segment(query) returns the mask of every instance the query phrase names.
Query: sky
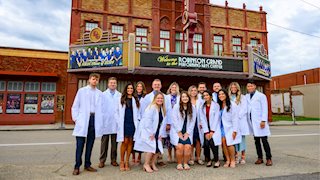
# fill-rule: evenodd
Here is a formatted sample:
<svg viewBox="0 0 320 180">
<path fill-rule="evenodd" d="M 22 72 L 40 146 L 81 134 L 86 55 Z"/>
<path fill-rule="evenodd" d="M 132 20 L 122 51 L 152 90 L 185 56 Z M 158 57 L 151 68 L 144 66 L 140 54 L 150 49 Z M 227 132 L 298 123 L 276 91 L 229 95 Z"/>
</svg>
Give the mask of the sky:
<svg viewBox="0 0 320 180">
<path fill-rule="evenodd" d="M 278 75 L 314 68 L 320 67 L 320 0 L 229 0 L 228 2 L 230 7 L 242 8 L 242 4 L 246 3 L 247 9 L 258 11 L 261 5 L 267 13 L 267 22 L 269 53 L 269 58 L 271 62 L 272 76 Z M 0 46 L 53 50 L 68 51 L 70 28 L 71 0 L 0 0 Z M 211 4 L 224 5 L 225 0 L 210 0 Z M 302 33 L 293 32 L 297 31 Z"/>
</svg>

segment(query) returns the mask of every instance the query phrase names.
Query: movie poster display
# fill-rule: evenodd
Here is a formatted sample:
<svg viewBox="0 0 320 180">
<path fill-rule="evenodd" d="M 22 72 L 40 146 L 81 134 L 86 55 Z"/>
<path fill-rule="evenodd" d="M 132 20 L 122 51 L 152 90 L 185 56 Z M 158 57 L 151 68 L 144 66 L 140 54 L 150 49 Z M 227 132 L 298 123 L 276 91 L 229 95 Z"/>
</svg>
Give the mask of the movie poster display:
<svg viewBox="0 0 320 180">
<path fill-rule="evenodd" d="M 21 98 L 21 94 L 8 94 L 7 97 L 6 109 L 6 113 L 10 114 L 19 113 L 20 113 L 20 106 Z"/>
<path fill-rule="evenodd" d="M 54 113 L 54 95 L 50 94 L 44 95 L 46 94 L 42 95 L 41 102 L 41 108 L 40 112 L 45 114 L 49 114 Z"/>
<path fill-rule="evenodd" d="M 36 94 L 27 94 L 25 95 L 24 106 L 24 113 L 30 114 L 34 114 L 38 112 L 38 95 Z"/>
<path fill-rule="evenodd" d="M 4 95 L 2 94 L 0 94 L 0 114 L 3 113 L 3 107 Z"/>
<path fill-rule="evenodd" d="M 96 67 L 107 67 L 122 66 L 123 64 L 123 43 L 112 43 L 110 44 L 96 45 L 80 46 L 74 47 L 70 47 L 69 56 L 69 69 L 91 68 Z"/>
</svg>

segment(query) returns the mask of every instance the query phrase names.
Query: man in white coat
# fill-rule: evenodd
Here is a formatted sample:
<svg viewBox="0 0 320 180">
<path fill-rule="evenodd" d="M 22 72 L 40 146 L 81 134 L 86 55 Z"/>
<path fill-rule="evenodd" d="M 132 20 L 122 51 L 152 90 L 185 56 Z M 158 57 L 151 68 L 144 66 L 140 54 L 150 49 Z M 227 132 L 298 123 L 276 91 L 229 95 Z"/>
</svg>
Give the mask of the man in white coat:
<svg viewBox="0 0 320 180">
<path fill-rule="evenodd" d="M 247 84 L 247 89 L 248 93 L 246 97 L 248 104 L 248 115 L 250 127 L 250 129 L 254 136 L 255 144 L 258 157 L 258 160 L 254 163 L 257 164 L 262 164 L 263 162 L 263 157 L 261 145 L 261 140 L 263 145 L 266 155 L 267 162 L 266 163 L 267 166 L 272 166 L 272 162 L 271 158 L 272 158 L 270 146 L 268 142 L 268 136 L 270 136 L 270 132 L 268 122 L 268 106 L 267 99 L 266 95 L 265 95 L 257 90 L 256 89 L 256 85 L 254 81 L 253 80 L 249 80 Z"/>
<path fill-rule="evenodd" d="M 199 82 L 198 85 L 198 99 L 202 101 L 203 101 L 203 96 L 202 98 L 204 91 L 206 91 L 207 90 L 206 85 L 206 83 L 204 82 Z"/>
<path fill-rule="evenodd" d="M 213 94 L 212 95 L 213 101 L 217 103 L 218 101 L 218 93 L 222 88 L 221 84 L 218 82 L 217 82 L 213 84 Z"/>
<path fill-rule="evenodd" d="M 117 79 L 114 77 L 110 77 L 108 80 L 108 88 L 107 90 L 103 92 L 103 110 L 105 114 L 103 118 L 103 130 L 102 128 L 103 135 L 101 139 L 100 159 L 99 168 L 103 168 L 105 165 L 105 161 L 106 161 L 109 144 L 109 139 L 111 136 L 111 165 L 116 166 L 118 166 L 118 163 L 116 162 L 117 156 L 117 140 L 116 142 L 117 134 L 117 124 L 119 116 L 119 106 L 121 95 L 121 93 L 116 90 L 117 86 Z"/>
<path fill-rule="evenodd" d="M 102 119 L 103 115 L 102 106 L 102 93 L 99 89 L 95 88 L 99 81 L 100 75 L 95 73 L 91 73 L 89 77 L 89 85 L 85 87 L 79 89 L 74 100 L 71 111 L 72 115 L 72 119 L 75 123 L 75 127 L 73 132 L 73 136 L 76 136 L 76 163 L 74 168 L 73 175 L 79 175 L 80 171 L 79 169 L 82 163 L 82 155 L 85 143 L 86 144 L 85 161 L 85 170 L 92 172 L 96 172 L 97 170 L 91 167 L 91 156 L 93 145 L 94 145 L 95 137 L 102 137 Z"/>
</svg>

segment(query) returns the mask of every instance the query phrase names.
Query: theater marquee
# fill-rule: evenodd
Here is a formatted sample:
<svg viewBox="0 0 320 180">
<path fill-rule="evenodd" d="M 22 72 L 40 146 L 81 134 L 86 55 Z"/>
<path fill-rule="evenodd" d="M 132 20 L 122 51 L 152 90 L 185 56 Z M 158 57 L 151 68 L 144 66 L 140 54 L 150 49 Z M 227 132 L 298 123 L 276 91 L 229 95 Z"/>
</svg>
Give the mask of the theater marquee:
<svg viewBox="0 0 320 180">
<path fill-rule="evenodd" d="M 147 52 L 140 52 L 140 67 L 154 67 L 167 68 L 190 69 L 208 70 L 219 71 L 226 71 L 239 72 L 243 72 L 243 64 L 242 59 L 232 58 L 215 57 L 203 56 L 197 56 L 174 54 L 153 53 Z"/>
</svg>

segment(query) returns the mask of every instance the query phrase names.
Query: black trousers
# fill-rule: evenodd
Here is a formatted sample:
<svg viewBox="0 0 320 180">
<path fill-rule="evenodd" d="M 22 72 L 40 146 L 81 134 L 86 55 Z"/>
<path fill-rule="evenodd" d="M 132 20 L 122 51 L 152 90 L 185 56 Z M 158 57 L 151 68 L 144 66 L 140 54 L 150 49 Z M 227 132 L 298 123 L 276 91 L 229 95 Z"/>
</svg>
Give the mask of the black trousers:
<svg viewBox="0 0 320 180">
<path fill-rule="evenodd" d="M 95 119 L 93 114 L 92 116 L 91 114 L 89 122 L 88 131 L 87 137 L 76 137 L 76 161 L 75 168 L 78 169 L 79 169 L 82 163 L 82 157 L 84 146 L 86 143 L 85 161 L 85 168 L 87 168 L 91 166 L 91 156 L 94 143 L 95 139 L 95 130 L 94 123 Z"/>
<path fill-rule="evenodd" d="M 258 158 L 263 159 L 263 154 L 261 144 L 261 140 L 266 154 L 266 159 L 270 159 L 272 158 L 270 146 L 268 142 L 268 137 L 266 136 L 264 137 L 254 137 L 256 149 L 258 157 Z"/>
<path fill-rule="evenodd" d="M 205 137 L 204 142 L 204 151 L 205 159 L 209 161 L 211 160 L 210 155 L 210 148 L 213 153 L 214 157 L 214 162 L 220 161 L 219 160 L 219 146 L 215 146 L 213 139 L 207 140 Z"/>
</svg>

